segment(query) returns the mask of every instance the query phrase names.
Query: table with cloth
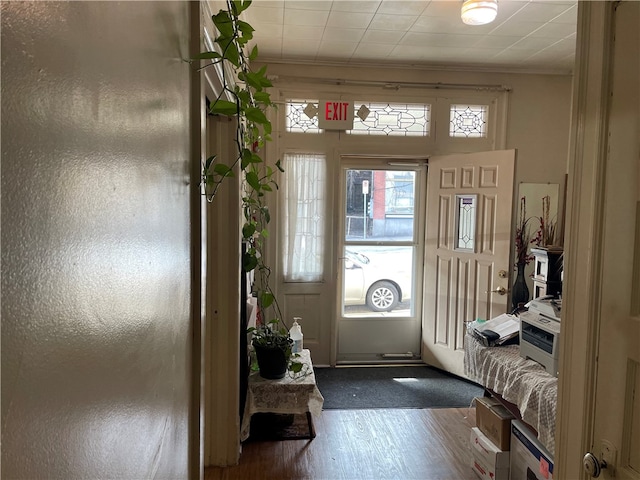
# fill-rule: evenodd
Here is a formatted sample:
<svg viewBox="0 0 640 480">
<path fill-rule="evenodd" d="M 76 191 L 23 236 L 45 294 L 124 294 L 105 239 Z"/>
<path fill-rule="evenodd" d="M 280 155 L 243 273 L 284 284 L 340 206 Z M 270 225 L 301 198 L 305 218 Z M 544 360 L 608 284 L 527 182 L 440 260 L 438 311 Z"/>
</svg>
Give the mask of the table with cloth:
<svg viewBox="0 0 640 480">
<path fill-rule="evenodd" d="M 251 424 L 251 415 L 258 413 L 291 414 L 306 414 L 309 428 L 309 438 L 315 438 L 315 433 L 312 422 L 312 415 L 317 417 L 321 415 L 324 399 L 317 387 L 309 350 L 304 348 L 295 361 L 302 363 L 302 370 L 298 373 L 287 372 L 284 378 L 272 380 L 262 378 L 257 371 L 251 373 L 249 377 L 247 395 L 241 429 L 241 440 L 245 441 L 249 437 Z"/>
<path fill-rule="evenodd" d="M 555 434 L 557 391 L 557 378 L 547 372 L 543 366 L 533 360 L 521 358 L 518 345 L 486 347 L 468 332 L 465 336 L 464 361 L 464 370 L 469 379 L 498 394 L 505 400 L 517 406 L 523 421 L 536 429 L 540 441 L 553 456 L 555 449 Z"/>
</svg>

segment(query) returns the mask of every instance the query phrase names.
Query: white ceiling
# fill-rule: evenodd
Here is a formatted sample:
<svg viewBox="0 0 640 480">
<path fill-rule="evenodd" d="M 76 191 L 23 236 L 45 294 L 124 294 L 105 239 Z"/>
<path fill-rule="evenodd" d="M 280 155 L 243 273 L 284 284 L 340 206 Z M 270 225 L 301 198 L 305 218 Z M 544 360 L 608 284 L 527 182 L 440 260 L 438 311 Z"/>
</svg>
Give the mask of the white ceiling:
<svg viewBox="0 0 640 480">
<path fill-rule="evenodd" d="M 517 71 L 555 73 L 571 73 L 573 68 L 576 36 L 577 0 L 535 0 L 529 1 L 499 0 L 497 19 L 489 25 L 475 26 L 465 25 L 460 18 L 461 0 L 277 0 L 255 0 L 243 17 L 255 28 L 253 44 L 258 43 L 260 62 L 275 61 L 348 65 L 376 64 L 419 67 L 458 68 L 492 71 Z"/>
</svg>

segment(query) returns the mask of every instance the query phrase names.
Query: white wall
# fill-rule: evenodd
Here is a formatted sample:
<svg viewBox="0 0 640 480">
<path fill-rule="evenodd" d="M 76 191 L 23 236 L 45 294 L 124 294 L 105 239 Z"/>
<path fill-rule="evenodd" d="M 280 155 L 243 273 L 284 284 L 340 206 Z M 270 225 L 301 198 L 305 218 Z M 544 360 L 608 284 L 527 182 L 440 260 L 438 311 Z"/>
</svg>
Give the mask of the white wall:
<svg viewBox="0 0 640 480">
<path fill-rule="evenodd" d="M 189 54 L 189 2 L 2 2 L 2 479 L 185 478 L 189 477 L 191 372 L 191 257 L 189 175 L 191 146 L 189 121 L 190 67 L 181 60 Z"/>
</svg>

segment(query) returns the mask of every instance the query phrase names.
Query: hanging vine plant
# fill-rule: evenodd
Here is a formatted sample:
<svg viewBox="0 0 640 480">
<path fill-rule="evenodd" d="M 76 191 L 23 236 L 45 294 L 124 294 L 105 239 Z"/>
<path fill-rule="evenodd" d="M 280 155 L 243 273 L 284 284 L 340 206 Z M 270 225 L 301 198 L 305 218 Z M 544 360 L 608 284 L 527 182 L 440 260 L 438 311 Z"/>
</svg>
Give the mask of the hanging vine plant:
<svg viewBox="0 0 640 480">
<path fill-rule="evenodd" d="M 266 142 L 271 140 L 272 125 L 267 116 L 267 109 L 275 107 L 267 90 L 272 84 L 266 75 L 266 65 L 254 72 L 249 64 L 259 56 L 257 44 L 247 53 L 248 43 L 253 37 L 254 28 L 248 23 L 240 19 L 240 15 L 252 4 L 251 0 L 227 1 L 227 9 L 219 11 L 212 19 L 218 33 L 214 41 L 216 49 L 198 54 L 193 60 L 209 60 L 203 69 L 220 63 L 222 89 L 216 98 L 210 102 L 208 109 L 210 114 L 236 118 L 237 124 L 234 141 L 236 146 L 235 157 L 226 162 L 214 155 L 207 158 L 203 166 L 201 182 L 202 193 L 212 202 L 225 179 L 234 176 L 234 169 L 239 165 L 243 178 L 242 210 L 244 219 L 242 238 L 249 247 L 243 252 L 242 265 L 246 272 L 255 271 L 253 287 L 258 299 L 259 325 L 253 331 L 253 344 L 278 345 L 290 357 L 292 344 L 278 304 L 270 284 L 271 269 L 264 262 L 263 247 L 268 235 L 267 227 L 271 219 L 269 209 L 265 202 L 265 195 L 279 188 L 275 180 L 276 171 L 263 160 L 261 154 Z M 297 362 L 289 362 L 289 370 L 299 371 L 303 365 Z M 279 161 L 275 165 L 279 171 L 284 172 Z"/>
</svg>

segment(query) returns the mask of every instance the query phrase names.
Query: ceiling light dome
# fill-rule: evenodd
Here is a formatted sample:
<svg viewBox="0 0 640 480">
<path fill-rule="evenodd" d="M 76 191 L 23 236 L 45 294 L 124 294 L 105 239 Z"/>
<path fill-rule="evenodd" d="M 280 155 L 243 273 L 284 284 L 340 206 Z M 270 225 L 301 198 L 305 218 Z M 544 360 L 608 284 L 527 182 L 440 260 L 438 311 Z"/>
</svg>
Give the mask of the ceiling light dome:
<svg viewBox="0 0 640 480">
<path fill-rule="evenodd" d="M 465 0 L 461 10 L 461 18 L 464 23 L 470 25 L 483 25 L 491 22 L 496 18 L 498 5 L 497 4 L 497 0 Z"/>
</svg>

